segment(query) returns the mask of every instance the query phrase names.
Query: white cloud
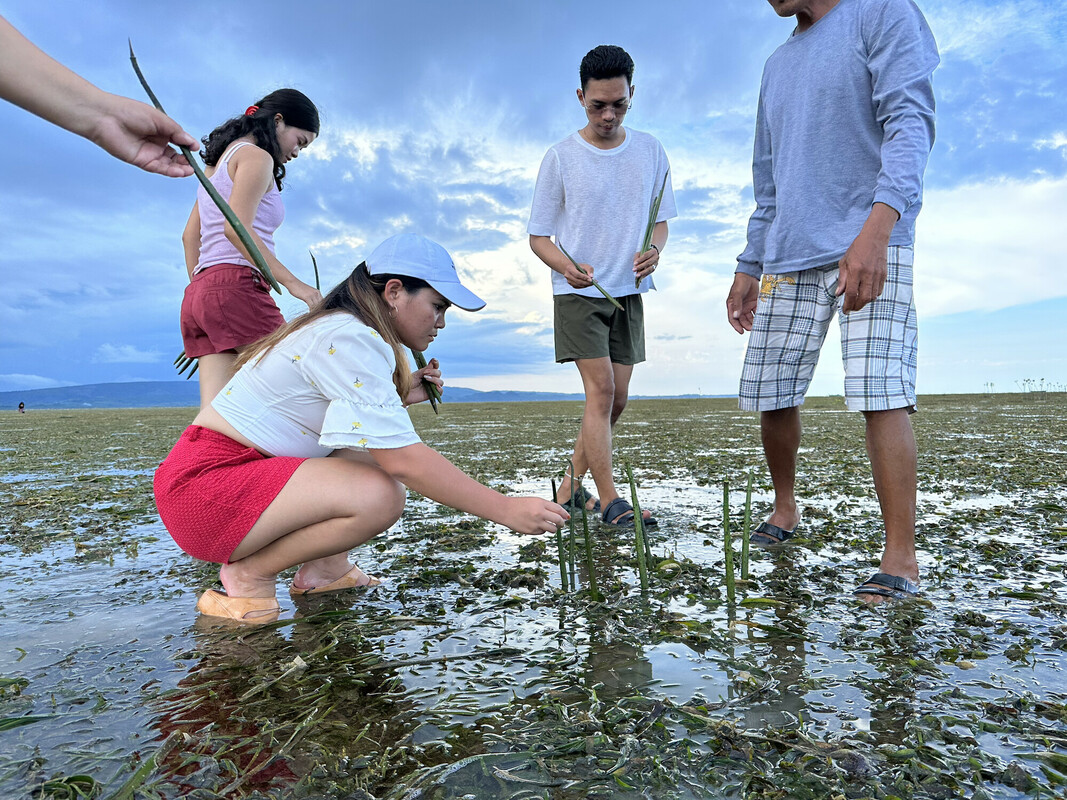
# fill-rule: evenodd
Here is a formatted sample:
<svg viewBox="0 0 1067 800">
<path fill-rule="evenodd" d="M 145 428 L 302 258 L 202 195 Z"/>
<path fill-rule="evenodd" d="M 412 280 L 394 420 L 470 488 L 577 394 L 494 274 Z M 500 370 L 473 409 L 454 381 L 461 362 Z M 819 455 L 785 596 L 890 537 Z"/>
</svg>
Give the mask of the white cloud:
<svg viewBox="0 0 1067 800">
<path fill-rule="evenodd" d="M 10 373 L 8 374 L 0 374 L 0 391 L 13 391 L 49 388 L 71 385 L 71 383 L 41 376 L 29 374 Z"/>
<path fill-rule="evenodd" d="M 1037 149 L 1067 149 L 1067 137 L 1067 132 L 1055 132 L 1051 137 L 1037 140 L 1034 145 Z M 1067 156 L 1067 150 L 1065 150 L 1064 156 Z"/>
<path fill-rule="evenodd" d="M 1060 3 L 1049 3 L 1038 0 L 1002 0 L 994 4 L 979 3 L 974 0 L 944 0 L 923 5 L 924 13 L 937 39 L 939 51 L 943 58 L 960 58 L 986 63 L 1007 52 L 1061 47 L 1064 28 L 1062 9 Z"/>
<path fill-rule="evenodd" d="M 147 351 L 138 349 L 135 345 L 124 345 L 102 344 L 97 349 L 93 357 L 94 363 L 155 363 L 159 361 L 161 355 L 157 350 Z"/>
<path fill-rule="evenodd" d="M 952 188 L 927 191 L 917 226 L 916 265 L 916 297 L 921 315 L 934 316 L 970 311 L 989 311 L 1067 295 L 1067 283 L 1063 279 L 1063 221 L 1067 216 L 1067 177 L 1026 180 L 1003 179 Z"/>
</svg>

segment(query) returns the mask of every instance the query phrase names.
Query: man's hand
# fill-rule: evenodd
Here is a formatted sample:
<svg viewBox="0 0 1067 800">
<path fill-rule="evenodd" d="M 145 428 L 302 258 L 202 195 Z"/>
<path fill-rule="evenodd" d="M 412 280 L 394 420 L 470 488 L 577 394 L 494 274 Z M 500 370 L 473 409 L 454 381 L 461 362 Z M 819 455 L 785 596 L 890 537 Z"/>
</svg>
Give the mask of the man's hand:
<svg viewBox="0 0 1067 800">
<path fill-rule="evenodd" d="M 752 330 L 754 317 L 759 293 L 759 280 L 749 275 L 742 273 L 736 273 L 733 284 L 726 300 L 729 324 L 740 334 Z"/>
<path fill-rule="evenodd" d="M 593 266 L 583 263 L 579 265 L 588 274 L 584 274 L 576 269 L 574 265 L 568 260 L 563 275 L 572 287 L 578 289 L 583 289 L 592 286 L 593 278 Z"/>
<path fill-rule="evenodd" d="M 650 246 L 649 250 L 642 253 L 635 253 L 633 270 L 637 282 L 651 275 L 658 265 L 660 258 L 659 249 Z"/>
<path fill-rule="evenodd" d="M 882 203 L 875 203 L 863 228 L 839 262 L 839 277 L 836 296 L 844 296 L 841 311 L 845 314 L 861 309 L 882 294 L 887 275 L 887 251 L 891 232 L 899 217 L 894 209 Z"/>
<path fill-rule="evenodd" d="M 541 261 L 565 278 L 570 286 L 576 289 L 584 289 L 592 286 L 593 267 L 588 264 L 580 264 L 581 268 L 586 271 L 588 275 L 583 275 L 550 237 L 531 234 L 529 238 L 531 248 Z"/>
</svg>

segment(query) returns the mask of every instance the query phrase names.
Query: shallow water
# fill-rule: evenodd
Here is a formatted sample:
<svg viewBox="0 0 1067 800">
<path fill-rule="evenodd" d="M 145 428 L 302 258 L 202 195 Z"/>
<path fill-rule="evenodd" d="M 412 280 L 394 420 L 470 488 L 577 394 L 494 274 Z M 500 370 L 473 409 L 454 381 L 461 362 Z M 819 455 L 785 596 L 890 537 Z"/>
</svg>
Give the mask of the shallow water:
<svg viewBox="0 0 1067 800">
<path fill-rule="evenodd" d="M 87 775 L 105 797 L 132 779 L 142 797 L 578 798 L 583 797 L 1045 797 L 1062 794 L 1067 766 L 1067 623 L 1067 468 L 1061 458 L 1067 400 L 1048 395 L 925 398 L 914 422 L 921 450 L 918 513 L 924 600 L 871 609 L 854 602 L 849 591 L 875 568 L 881 532 L 858 420 L 829 399 L 808 403 L 801 471 L 803 521 L 795 545 L 751 554 L 751 578 L 730 607 L 723 584 L 722 479 L 729 477 L 732 526 L 740 529 L 747 473 L 754 473 L 753 518 L 760 519 L 771 497 L 754 419 L 719 401 L 633 402 L 616 435 L 620 457 L 632 461 L 643 503 L 658 517 L 650 593 L 642 598 L 631 536 L 594 528 L 595 568 L 603 599 L 591 599 L 583 553 L 576 568 L 580 592 L 562 593 L 554 539 L 521 537 L 413 496 L 402 523 L 356 552 L 362 567 L 388 578 L 383 588 L 292 602 L 281 585 L 282 621 L 258 630 L 217 629 L 196 620 L 195 595 L 214 584 L 215 570 L 177 552 L 153 512 L 150 473 L 192 414 L 184 409 L 0 414 L 3 538 L 0 553 L 0 779 L 0 796 L 71 796 L 72 776 Z M 561 472 L 580 409 L 577 404 L 444 404 L 439 418 L 416 408 L 416 421 L 426 441 L 490 484 L 512 493 L 547 495 L 549 475 Z"/>
</svg>

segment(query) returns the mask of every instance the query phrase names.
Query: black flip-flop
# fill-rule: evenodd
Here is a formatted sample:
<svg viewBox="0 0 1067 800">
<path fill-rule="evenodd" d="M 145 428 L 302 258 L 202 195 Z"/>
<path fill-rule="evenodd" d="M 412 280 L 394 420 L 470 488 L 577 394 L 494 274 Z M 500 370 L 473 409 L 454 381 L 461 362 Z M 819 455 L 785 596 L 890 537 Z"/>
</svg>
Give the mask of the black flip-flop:
<svg viewBox="0 0 1067 800">
<path fill-rule="evenodd" d="M 874 595 L 887 597 L 898 600 L 914 598 L 919 596 L 919 585 L 905 578 L 880 572 L 871 576 L 852 592 L 855 596 Z"/>
<path fill-rule="evenodd" d="M 760 523 L 750 536 L 749 541 L 752 544 L 765 547 L 779 545 L 784 543 L 795 535 L 797 529 L 786 530 L 765 521 Z"/>
</svg>

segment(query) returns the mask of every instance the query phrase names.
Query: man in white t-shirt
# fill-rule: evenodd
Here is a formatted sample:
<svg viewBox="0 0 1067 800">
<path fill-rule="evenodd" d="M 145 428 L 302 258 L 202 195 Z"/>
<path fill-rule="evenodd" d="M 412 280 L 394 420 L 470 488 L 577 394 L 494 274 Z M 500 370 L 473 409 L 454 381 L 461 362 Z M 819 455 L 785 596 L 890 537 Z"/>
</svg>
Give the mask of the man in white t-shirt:
<svg viewBox="0 0 1067 800">
<path fill-rule="evenodd" d="M 600 45 L 589 52 L 581 62 L 577 97 L 587 116 L 587 125 L 551 148 L 542 161 L 535 188 L 528 231 L 532 250 L 552 270 L 556 362 L 574 361 L 582 379 L 586 398 L 581 429 L 573 453 L 573 475 L 569 469 L 555 499 L 572 510 L 570 499 L 600 513 L 603 523 L 626 528 L 634 525 L 633 507 L 617 493 L 612 470 L 612 428 L 626 406 L 633 367 L 645 359 L 642 294 L 655 286 L 652 278 L 668 236 L 667 220 L 677 217 L 666 154 L 657 140 L 649 134 L 622 127 L 633 98 L 633 60 L 620 46 Z M 650 246 L 640 253 L 652 202 L 663 188 Z M 591 473 L 599 495 L 599 501 L 579 485 L 587 470 Z M 621 311 L 593 285 L 594 281 L 622 307 Z"/>
</svg>

